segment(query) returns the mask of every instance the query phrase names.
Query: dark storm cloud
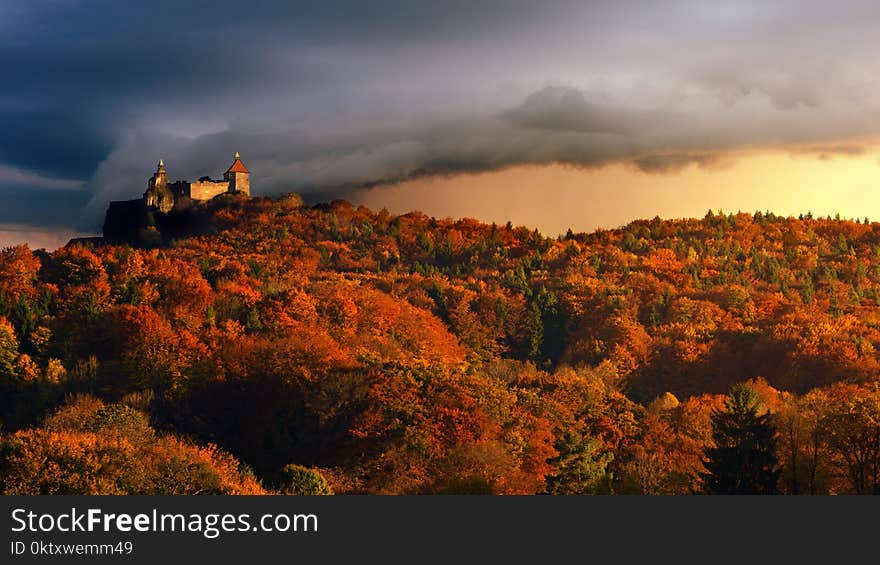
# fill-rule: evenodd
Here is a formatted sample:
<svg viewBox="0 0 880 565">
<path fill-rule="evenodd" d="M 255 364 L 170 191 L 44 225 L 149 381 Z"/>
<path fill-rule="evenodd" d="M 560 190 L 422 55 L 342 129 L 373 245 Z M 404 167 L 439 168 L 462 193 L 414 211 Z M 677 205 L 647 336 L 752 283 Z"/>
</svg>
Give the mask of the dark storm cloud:
<svg viewBox="0 0 880 565">
<path fill-rule="evenodd" d="M 164 157 L 174 178 L 221 174 L 235 149 L 241 151 L 253 173 L 256 193 L 291 191 L 327 194 L 430 175 L 492 170 L 520 164 L 566 163 L 586 167 L 624 160 L 645 173 L 671 172 L 692 164 L 712 167 L 732 149 L 787 144 L 814 146 L 813 155 L 840 155 L 856 144 L 842 140 L 877 134 L 880 112 L 873 54 L 878 46 L 875 10 L 871 2 L 669 2 L 537 2 L 518 0 L 275 2 L 255 1 L 129 2 L 93 0 L 0 4 L 0 129 L 0 167 L 49 182 L 84 183 L 89 205 L 46 197 L 40 218 L 30 208 L 10 211 L 46 225 L 57 220 L 49 208 L 82 209 L 82 226 L 97 227 L 107 199 L 138 196 L 159 157 Z M 0 194 L 31 190 L 37 202 L 39 185 L 14 186 L 0 174 Z"/>
<path fill-rule="evenodd" d="M 67 229 L 74 227 L 78 220 L 78 215 L 71 214 L 71 210 L 81 210 L 88 202 L 91 195 L 83 191 L 57 190 L 11 185 L 3 187 L 0 191 L 0 224 L 12 223 L 19 224 L 61 227 Z"/>
<path fill-rule="evenodd" d="M 698 152 L 694 153 L 664 154 L 649 155 L 642 157 L 637 157 L 632 159 L 632 164 L 639 170 L 646 173 L 666 173 L 677 172 L 690 165 L 695 164 L 702 167 L 708 167 L 717 166 L 723 163 L 725 156 L 721 153 L 715 153 Z"/>
<path fill-rule="evenodd" d="M 625 135 L 632 135 L 658 122 L 664 115 L 613 106 L 609 100 L 590 100 L 585 92 L 573 88 L 556 86 L 544 88 L 528 96 L 522 104 L 506 113 L 506 117 L 513 123 L 525 127 L 553 131 L 569 131 L 587 133 L 605 133 Z M 666 115 L 667 121 L 673 117 Z"/>
<path fill-rule="evenodd" d="M 850 144 L 836 144 L 834 145 L 825 145 L 809 146 L 798 148 L 795 152 L 800 154 L 804 154 L 816 157 L 823 160 L 830 160 L 836 157 L 856 157 L 864 155 L 868 152 L 868 148 L 864 145 Z"/>
<path fill-rule="evenodd" d="M 91 123 L 87 115 L 73 113 L 63 108 L 42 107 L 38 109 L 24 109 L 0 113 L 0 130 L 3 134 L 0 138 L 0 162 L 62 178 L 86 178 L 93 172 L 97 163 L 105 157 L 112 147 L 113 139 L 110 132 Z"/>
</svg>

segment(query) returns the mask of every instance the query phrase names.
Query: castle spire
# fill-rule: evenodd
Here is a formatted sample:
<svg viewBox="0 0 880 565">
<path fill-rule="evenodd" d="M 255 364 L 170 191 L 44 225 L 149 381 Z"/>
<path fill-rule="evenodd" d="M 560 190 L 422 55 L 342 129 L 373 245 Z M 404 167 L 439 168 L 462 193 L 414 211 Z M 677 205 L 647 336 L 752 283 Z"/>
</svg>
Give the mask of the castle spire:
<svg viewBox="0 0 880 565">
<path fill-rule="evenodd" d="M 158 166 L 160 167 L 164 167 L 164 159 L 160 158 L 160 160 Z"/>
<path fill-rule="evenodd" d="M 248 169 L 243 163 L 240 158 L 240 154 L 236 150 L 233 163 L 226 172 L 226 174 L 233 173 L 249 173 Z"/>
</svg>

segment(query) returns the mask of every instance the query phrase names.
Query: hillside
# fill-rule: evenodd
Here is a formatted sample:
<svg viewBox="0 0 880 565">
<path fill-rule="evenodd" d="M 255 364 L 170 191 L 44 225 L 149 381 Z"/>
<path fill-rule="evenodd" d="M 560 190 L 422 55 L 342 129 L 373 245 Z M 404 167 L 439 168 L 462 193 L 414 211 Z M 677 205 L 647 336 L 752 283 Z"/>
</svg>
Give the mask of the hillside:
<svg viewBox="0 0 880 565">
<path fill-rule="evenodd" d="M 195 231 L 178 230 L 172 243 L 160 246 L 112 245 L 72 245 L 51 253 L 19 247 L 2 250 L 0 263 L 0 366 L 5 475 L 4 492 L 41 491 L 27 482 L 28 453 L 70 448 L 66 442 L 121 442 L 138 457 L 172 457 L 142 454 L 133 437 L 95 425 L 100 410 L 149 416 L 136 427 L 199 457 L 229 493 L 281 488 L 284 466 L 297 463 L 323 475 L 336 492 L 405 493 L 482 492 L 504 493 L 585 492 L 682 493 L 698 490 L 704 448 L 712 442 L 709 415 L 733 384 L 749 380 L 780 430 L 780 489 L 786 492 L 866 492 L 879 486 L 877 450 L 864 463 L 868 476 L 852 466 L 842 439 L 877 426 L 854 418 L 866 410 L 879 418 L 880 223 L 709 212 L 703 220 L 639 220 L 622 228 L 550 239 L 523 227 L 489 225 L 473 220 L 439 220 L 417 213 L 395 216 L 338 201 L 308 208 L 294 195 L 283 199 L 218 198 L 189 212 Z M 55 490 L 71 490 L 62 476 Z M 84 491 L 100 492 L 97 479 Z"/>
</svg>

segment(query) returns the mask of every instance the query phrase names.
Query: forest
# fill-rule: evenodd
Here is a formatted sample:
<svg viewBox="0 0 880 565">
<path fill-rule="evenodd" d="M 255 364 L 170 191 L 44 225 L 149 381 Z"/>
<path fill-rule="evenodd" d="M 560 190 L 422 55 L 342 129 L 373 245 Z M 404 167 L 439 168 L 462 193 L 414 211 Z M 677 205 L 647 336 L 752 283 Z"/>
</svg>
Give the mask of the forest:
<svg viewBox="0 0 880 565">
<path fill-rule="evenodd" d="M 548 237 L 524 227 L 375 211 L 340 200 L 308 207 L 292 193 L 276 199 L 223 196 L 194 207 L 192 229 L 165 243 L 153 227 L 128 244 L 72 244 L 52 252 L 17 246 L 0 250 L 0 494 L 695 494 L 699 493 L 880 494 L 880 222 L 708 211 L 703 219 L 639 220 L 617 229 Z"/>
</svg>

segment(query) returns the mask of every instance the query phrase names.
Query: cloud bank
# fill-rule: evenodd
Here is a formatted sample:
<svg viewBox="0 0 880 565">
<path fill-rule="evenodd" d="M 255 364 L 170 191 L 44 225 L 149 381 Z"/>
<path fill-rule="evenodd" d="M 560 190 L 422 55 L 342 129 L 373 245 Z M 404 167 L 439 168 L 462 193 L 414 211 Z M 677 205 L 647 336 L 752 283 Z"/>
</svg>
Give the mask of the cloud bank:
<svg viewBox="0 0 880 565">
<path fill-rule="evenodd" d="M 320 197 L 427 176 L 496 170 L 524 164 L 593 167 L 621 161 L 649 175 L 673 172 L 688 166 L 719 167 L 739 150 L 790 145 L 807 154 L 826 159 L 865 152 L 859 140 L 880 134 L 874 7 L 868 2 L 637 2 L 407 1 L 253 3 L 104 2 L 37 2 L 4 8 L 0 24 L 0 69 L 11 85 L 0 96 L 0 202 L 15 203 L 0 215 L 0 221 L 96 228 L 108 199 L 138 197 L 159 158 L 165 158 L 172 178 L 220 174 L 238 149 L 253 172 L 254 191 L 265 195 L 293 190 Z"/>
</svg>

